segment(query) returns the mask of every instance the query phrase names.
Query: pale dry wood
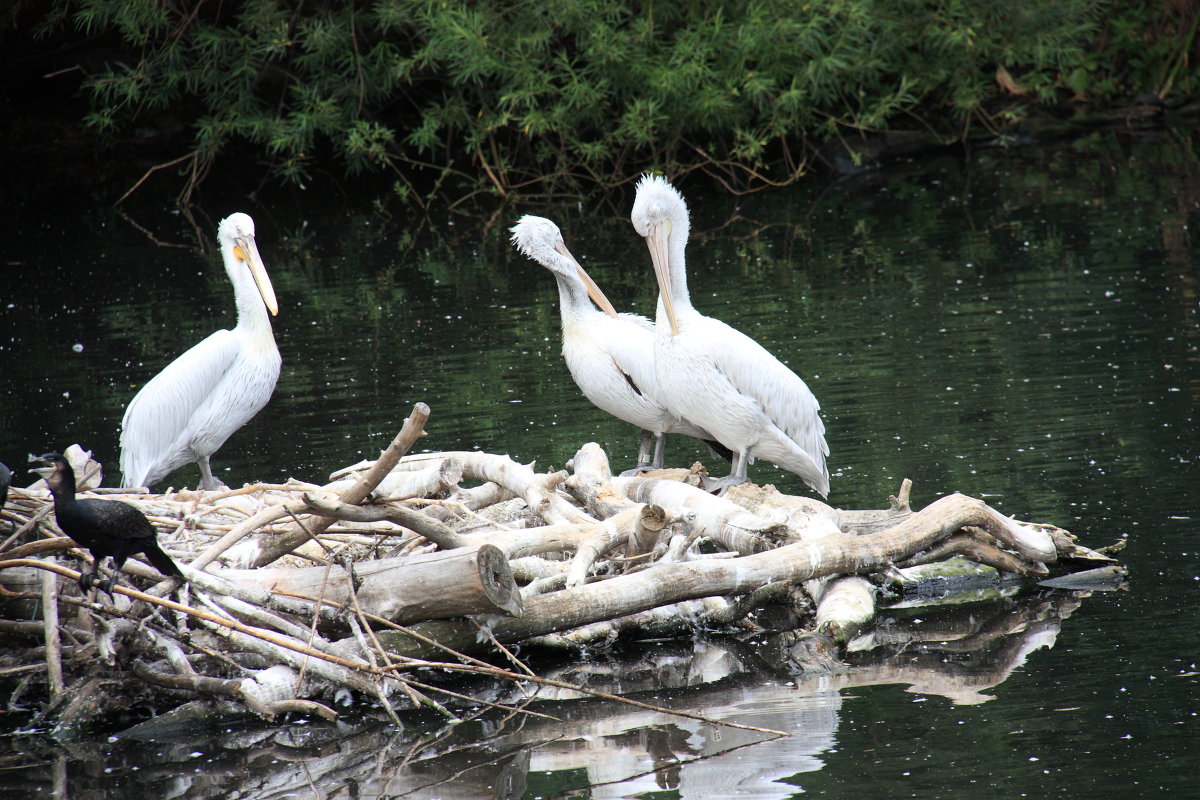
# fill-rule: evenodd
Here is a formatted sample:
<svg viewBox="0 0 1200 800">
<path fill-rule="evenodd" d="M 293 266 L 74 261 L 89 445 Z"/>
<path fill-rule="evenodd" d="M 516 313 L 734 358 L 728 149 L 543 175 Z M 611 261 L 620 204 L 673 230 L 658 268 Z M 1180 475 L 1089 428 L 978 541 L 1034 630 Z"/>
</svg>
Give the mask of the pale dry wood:
<svg viewBox="0 0 1200 800">
<path fill-rule="evenodd" d="M 876 613 L 876 587 L 867 580 L 859 576 L 844 576 L 833 579 L 823 586 L 821 594 L 815 598 L 817 605 L 814 625 L 815 629 L 830 636 L 840 643 L 848 642 L 864 630 L 874 618 Z"/>
<path fill-rule="evenodd" d="M 1049 571 L 1043 563 L 1036 561 L 1029 561 L 996 546 L 991 536 L 986 539 L 972 528 L 967 528 L 938 544 L 904 561 L 901 565 L 906 567 L 939 562 L 958 555 L 962 555 L 976 562 L 1002 571 L 1020 575 L 1039 576 L 1046 575 Z"/>
<path fill-rule="evenodd" d="M 550 523 L 566 522 L 588 524 L 596 521 L 557 492 L 556 485 L 567 478 L 566 473 L 538 474 L 529 466 L 519 464 L 508 457 L 479 452 L 454 451 L 428 455 L 411 456 L 412 461 L 453 458 L 462 464 L 464 480 L 476 480 L 495 483 L 525 501 L 530 510 Z"/>
<path fill-rule="evenodd" d="M 726 498 L 767 519 L 781 520 L 787 527 L 787 540 L 815 542 L 840 533 L 847 527 L 844 514 L 822 502 L 808 498 L 783 495 L 772 486 L 759 487 L 748 483 L 734 487 L 725 494 Z M 814 629 L 831 636 L 838 642 L 845 642 L 857 635 L 875 616 L 875 587 L 864 579 L 856 576 L 829 575 L 805 581 L 801 584 L 816 605 Z M 901 489 L 902 500 L 892 497 L 892 511 L 907 510 L 907 483 Z M 893 525 L 905 518 L 905 514 L 890 516 Z M 861 533 L 860 518 L 855 523 L 855 533 Z"/>
<path fill-rule="evenodd" d="M 607 455 L 597 443 L 586 443 L 577 452 L 570 462 L 574 474 L 566 481 L 565 486 L 583 505 L 592 515 L 599 519 L 606 519 L 635 506 L 634 502 L 618 491 L 611 484 L 612 474 Z"/>
<path fill-rule="evenodd" d="M 440 521 L 397 503 L 367 506 L 359 506 L 323 498 L 306 493 L 303 498 L 308 511 L 325 517 L 358 522 L 388 522 L 401 528 L 415 532 L 444 549 L 451 549 L 469 546 L 470 541 Z"/>
<path fill-rule="evenodd" d="M 673 521 L 665 509 L 657 505 L 636 504 L 614 488 L 610 482 L 612 475 L 607 456 L 597 443 L 586 443 L 576 454 L 571 463 L 575 473 L 564 485 L 590 513 L 600 519 L 616 519 L 622 514 L 634 509 L 640 509 L 634 524 L 630 526 L 625 538 L 627 567 L 646 562 L 647 557 L 654 552 L 666 527 Z M 581 569 L 577 569 L 567 585 L 577 585 Z"/>
<path fill-rule="evenodd" d="M 798 542 L 766 551 L 729 559 L 692 561 L 656 565 L 645 570 L 526 599 L 524 614 L 520 618 L 494 619 L 492 631 L 500 641 L 507 643 L 575 628 L 582 625 L 640 612 L 659 606 L 714 595 L 743 594 L 775 581 L 797 582 L 837 574 L 864 574 L 890 568 L 895 561 L 932 546 L 966 525 L 982 527 L 1026 550 L 1046 556 L 1047 535 L 1044 542 L 977 500 L 956 494 L 939 499 L 893 528 L 867 536 L 832 534 L 814 542 Z M 458 649 L 470 648 L 472 637 L 457 621 L 430 622 L 417 626 L 425 634 Z M 388 645 L 403 653 L 412 644 L 400 636 Z"/>
<path fill-rule="evenodd" d="M 403 464 L 391 470 L 380 482 L 373 493 L 380 502 L 394 502 L 415 498 L 429 498 L 450 492 L 456 489 L 463 479 L 463 468 L 461 462 L 451 457 L 419 469 L 405 469 Z M 341 492 L 353 485 L 353 480 L 342 479 L 326 485 L 323 489 Z M 363 462 L 368 466 L 373 462 Z"/>
<path fill-rule="evenodd" d="M 294 501 L 290 503 L 277 503 L 262 509 L 233 528 L 227 534 L 207 548 L 189 564 L 196 570 L 201 570 L 219 558 L 249 535 L 258 532 L 263 526 L 304 511 L 304 502 Z M 249 558 L 257 558 L 256 553 Z"/>
<path fill-rule="evenodd" d="M 624 634 L 635 634 L 641 637 L 659 638 L 678 634 L 703 626 L 703 621 L 711 614 L 724 613 L 730 605 L 724 598 L 711 597 L 662 606 L 637 613 L 580 626 L 563 632 L 531 637 L 526 643 L 556 649 L 577 649 L 590 645 L 611 641 Z"/>
<path fill-rule="evenodd" d="M 653 508 L 641 505 L 633 505 L 599 524 L 588 527 L 589 534 L 579 544 L 566 577 L 567 587 L 583 585 L 596 562 L 617 547 L 626 543 L 645 527 L 643 520 L 645 516 L 655 517 L 656 513 Z"/>
<path fill-rule="evenodd" d="M 381 617 L 399 622 L 474 614 L 520 614 L 520 601 L 515 581 L 502 552 L 488 542 L 471 546 L 419 555 L 362 561 L 352 565 L 355 579 L 359 582 L 358 595 L 366 610 Z M 351 576 L 345 567 L 339 564 L 328 567 L 263 567 L 252 569 L 225 569 L 215 574 L 222 579 L 251 592 L 314 596 L 321 594 L 325 602 L 342 604 L 350 601 Z"/>
<path fill-rule="evenodd" d="M 612 478 L 613 487 L 635 502 L 661 506 L 675 518 L 687 518 L 694 536 L 702 536 L 710 539 L 724 549 L 745 555 L 770 549 L 781 541 L 786 532 L 785 526 L 778 521 L 768 520 L 752 514 L 733 502 L 685 484 L 640 477 L 632 478 Z"/>
<path fill-rule="evenodd" d="M 815 538 L 829 533 L 846 532 L 841 522 L 844 513 L 812 498 L 782 494 L 770 485 L 760 487 L 750 483 L 744 483 L 729 489 L 723 498 L 766 521 L 782 524 L 786 527 L 785 542 Z"/>
<path fill-rule="evenodd" d="M 460 487 L 447 499 L 434 501 L 423 508 L 423 513 L 439 521 L 446 522 L 456 521 L 463 522 L 477 518 L 475 514 L 479 510 L 502 503 L 515 497 L 511 492 L 493 482 L 486 482 L 477 486 L 464 489 Z"/>
<path fill-rule="evenodd" d="M 907 484 L 884 512 L 839 511 L 817 501 L 780 495 L 773 487 L 739 486 L 722 500 L 685 485 L 649 478 L 612 478 L 605 453 L 595 443 L 583 446 L 572 461 L 574 473 L 539 474 L 505 456 L 465 452 L 400 457 L 424 429 L 416 411 L 381 458 L 359 467 L 357 478 L 321 487 L 296 482 L 280 487 L 255 486 L 218 494 L 141 499 L 170 549 L 211 542 L 193 565 L 236 562 L 261 564 L 270 554 L 294 551 L 295 542 L 325 542 L 317 557 L 330 561 L 334 517 L 347 521 L 338 530 L 360 530 L 354 539 L 359 554 L 396 535 L 392 551 L 433 550 L 416 556 L 347 560 L 320 568 L 285 567 L 210 574 L 183 565 L 196 605 L 153 599 L 172 585 L 164 580 L 152 593 L 117 592 L 189 617 L 191 624 L 176 620 L 180 641 L 159 645 L 177 676 L 194 676 L 182 647 L 206 647 L 205 654 L 235 664 L 255 652 L 294 672 L 287 694 L 241 700 L 262 713 L 272 703 L 305 703 L 301 696 L 334 686 L 377 697 L 388 708 L 396 696 L 440 708 L 413 685 L 382 677 L 412 668 L 432 645 L 412 636 L 430 633 L 459 652 L 505 649 L 506 643 L 559 641 L 579 645 L 624 634 L 667 635 L 710 625 L 728 628 L 765 602 L 801 602 L 798 581 L 818 598 L 816 625 L 844 638 L 873 619 L 873 588 L 857 576 L 823 585 L 832 576 L 888 571 L 898 562 L 927 560 L 969 546 L 974 558 L 1005 564 L 1008 571 L 1035 574 L 1060 551 L 1079 552 L 1071 536 L 1054 528 L 1017 523 L 973 499 L 951 495 L 914 514 L 907 506 Z M 124 637 L 155 636 L 135 629 L 131 621 L 145 612 L 95 603 L 99 626 L 95 640 L 103 658 L 115 662 Z M 288 516 L 296 519 L 290 542 L 261 528 Z M 21 505 L 17 521 L 50 507 L 44 498 Z M 358 506 L 370 496 L 406 496 L 414 491 L 429 496 Z M 129 573 L 138 578 L 161 577 L 149 567 L 130 560 Z M 419 621 L 414 633 L 386 629 L 390 620 Z M 725 552 L 700 555 L 697 540 L 712 541 Z M 27 568 L 29 560 L 0 562 L 0 570 Z M 72 545 L 63 538 L 39 553 Z M 335 642 L 325 637 L 344 636 L 348 624 L 355 635 Z M 60 575 L 78 578 L 73 570 L 54 569 Z M 228 531 L 217 539 L 202 530 Z"/>
<path fill-rule="evenodd" d="M 564 554 L 576 552 L 580 547 L 598 536 L 603 537 L 607 535 L 600 522 L 594 520 L 587 523 L 568 522 L 523 529 L 479 529 L 468 534 L 469 540 L 484 541 L 497 547 L 510 559 L 559 553 Z"/>
<path fill-rule="evenodd" d="M 358 504 L 363 502 L 419 438 L 425 435 L 424 426 L 429 416 L 429 408 L 423 403 L 417 403 L 403 425 L 401 430 L 368 471 L 338 497 L 338 501 L 349 504 Z M 289 553 L 296 547 L 321 533 L 333 522 L 332 518 L 319 518 L 306 524 L 298 524 L 281 534 L 261 543 L 260 549 L 254 556 L 251 566 L 264 566 Z"/>
<path fill-rule="evenodd" d="M 52 700 L 62 693 L 64 687 L 61 644 L 59 626 L 59 615 L 57 582 L 52 572 L 42 572 L 42 589 L 43 619 L 47 672 Z"/>
</svg>

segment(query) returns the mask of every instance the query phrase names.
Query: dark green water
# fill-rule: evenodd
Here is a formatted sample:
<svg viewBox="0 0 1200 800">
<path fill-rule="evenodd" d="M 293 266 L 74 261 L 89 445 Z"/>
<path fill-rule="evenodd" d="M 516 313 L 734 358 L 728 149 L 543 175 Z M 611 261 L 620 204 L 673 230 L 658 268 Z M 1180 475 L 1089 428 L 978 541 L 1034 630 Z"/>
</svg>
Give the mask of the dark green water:
<svg viewBox="0 0 1200 800">
<path fill-rule="evenodd" d="M 646 685 L 643 699 L 795 730 L 791 739 L 700 757 L 756 740 L 597 703 L 563 702 L 552 710 L 565 721 L 493 740 L 495 730 L 466 725 L 405 764 L 424 719 L 402 734 L 372 730 L 345 737 L 318 724 L 154 746 L 82 743 L 67 749 L 14 736 L 4 762 L 25 793 L 69 785 L 119 798 L 172 786 L 171 797 L 343 796 L 352 780 L 363 797 L 490 797 L 502 776 L 516 797 L 960 797 L 1182 797 L 1200 786 L 1200 641 L 1195 612 L 1200 580 L 1197 401 L 1200 390 L 1200 132 L 1104 135 L 1062 146 L 993 150 L 899 166 L 831 185 L 822 180 L 736 200 L 681 183 L 694 213 L 688 279 L 697 307 L 752 334 L 805 378 L 822 403 L 831 451 L 832 503 L 847 508 L 880 507 L 907 476 L 918 507 L 954 490 L 982 497 L 1008 515 L 1061 525 L 1096 547 L 1127 537 L 1130 592 L 1086 596 L 1044 631 L 1032 620 L 1008 669 L 979 694 L 909 686 L 915 672 L 852 689 L 764 680 L 736 670 L 717 682 L 700 680 L 705 654 L 661 654 L 686 666 L 675 690 Z M 285 366 L 273 401 L 213 458 L 217 475 L 231 485 L 296 477 L 314 481 L 387 445 L 416 400 L 432 406 L 425 450 L 481 449 L 560 468 L 585 441 L 601 442 L 618 468 L 633 462 L 635 431 L 590 406 L 577 392 L 559 356 L 557 297 L 550 275 L 511 250 L 505 229 L 523 212 L 550 215 L 619 309 L 651 312 L 655 289 L 646 249 L 627 221 L 631 197 L 614 197 L 611 210 L 514 204 L 487 218 L 455 217 L 417 223 L 356 208 L 351 198 L 303 195 L 262 204 L 239 197 L 205 207 L 201 235 L 211 242 L 219 218 L 236 209 L 251 212 L 282 309 L 274 326 Z M 214 253 L 196 253 L 192 227 L 165 206 L 133 205 L 117 216 L 96 199 L 8 186 L 0 308 L 0 461 L 21 466 L 25 455 L 79 442 L 115 468 L 117 428 L 125 403 L 170 358 L 233 318 L 230 289 Z M 335 742 L 375 757 L 374 765 L 343 774 L 319 769 Z M 750 477 L 800 493 L 800 481 L 761 462 Z M 668 459 L 686 464 L 707 454 L 681 441 L 669 446 Z M 183 470 L 173 482 L 193 486 L 199 473 Z"/>
</svg>

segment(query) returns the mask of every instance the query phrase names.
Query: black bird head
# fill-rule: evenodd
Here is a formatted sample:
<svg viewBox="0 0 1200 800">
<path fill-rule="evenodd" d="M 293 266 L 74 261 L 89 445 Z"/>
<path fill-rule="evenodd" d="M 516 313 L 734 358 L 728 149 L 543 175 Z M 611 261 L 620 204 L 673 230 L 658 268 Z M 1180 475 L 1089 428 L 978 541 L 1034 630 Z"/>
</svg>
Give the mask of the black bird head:
<svg viewBox="0 0 1200 800">
<path fill-rule="evenodd" d="M 29 463 L 42 465 L 30 469 L 30 473 L 35 473 L 44 478 L 52 490 L 66 485 L 68 478 L 73 488 L 74 480 L 72 468 L 63 455 L 57 452 L 49 452 L 39 456 L 30 455 L 28 459 Z"/>
</svg>

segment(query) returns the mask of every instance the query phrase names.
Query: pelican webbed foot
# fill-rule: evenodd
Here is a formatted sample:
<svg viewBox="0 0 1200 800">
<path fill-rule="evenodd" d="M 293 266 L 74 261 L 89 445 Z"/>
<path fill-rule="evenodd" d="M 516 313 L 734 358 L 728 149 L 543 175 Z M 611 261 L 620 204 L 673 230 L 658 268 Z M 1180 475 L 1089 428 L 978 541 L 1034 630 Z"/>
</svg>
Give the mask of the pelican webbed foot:
<svg viewBox="0 0 1200 800">
<path fill-rule="evenodd" d="M 701 477 L 701 482 L 702 488 L 707 492 L 719 496 L 723 496 L 733 487 L 749 482 L 746 476 L 739 476 L 735 474 L 731 474 L 722 478 Z"/>
</svg>

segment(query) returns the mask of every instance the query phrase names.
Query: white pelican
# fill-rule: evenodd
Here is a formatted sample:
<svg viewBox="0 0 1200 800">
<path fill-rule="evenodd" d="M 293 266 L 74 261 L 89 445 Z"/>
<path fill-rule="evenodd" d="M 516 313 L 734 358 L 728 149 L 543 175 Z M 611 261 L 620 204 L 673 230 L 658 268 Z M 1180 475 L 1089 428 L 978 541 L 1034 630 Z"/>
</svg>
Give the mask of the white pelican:
<svg viewBox="0 0 1200 800">
<path fill-rule="evenodd" d="M 282 365 L 267 312 L 279 313 L 275 295 L 256 246 L 254 221 L 245 213 L 234 213 L 219 223 L 218 238 L 225 269 L 234 287 L 238 320 L 233 330 L 218 330 L 177 358 L 142 388 L 129 404 L 122 422 L 120 463 L 125 486 L 146 486 L 156 483 L 181 466 L 196 461 L 202 474 L 201 488 L 210 491 L 224 486 L 212 476 L 208 458 L 270 400 Z"/>
<path fill-rule="evenodd" d="M 513 243 L 521 253 L 544 266 L 555 276 L 559 289 L 564 359 L 573 378 L 585 396 L 597 407 L 643 429 L 637 469 L 626 472 L 631 475 L 642 469 L 663 467 L 664 433 L 679 433 L 712 442 L 712 437 L 699 427 L 673 417 L 656 399 L 655 378 L 653 362 L 654 325 L 644 317 L 626 313 L 618 314 L 599 288 L 566 248 L 559 229 L 551 220 L 525 214 L 511 230 Z M 651 436 L 656 440 L 652 460 L 649 454 Z M 588 300 L 589 295 L 602 310 L 597 310 Z"/>
<path fill-rule="evenodd" d="M 762 458 L 797 474 L 822 496 L 828 495 L 827 445 L 817 399 L 802 380 L 755 341 L 725 323 L 699 313 L 692 306 L 687 288 L 684 251 L 689 231 L 689 216 L 683 197 L 664 178 L 646 175 L 639 181 L 631 218 L 636 231 L 646 238 L 660 290 L 656 319 L 655 364 L 659 400 L 674 414 L 701 426 L 735 454 L 730 475 L 715 482 L 715 487 L 724 489 L 746 481 L 747 464 L 755 458 Z"/>
</svg>

